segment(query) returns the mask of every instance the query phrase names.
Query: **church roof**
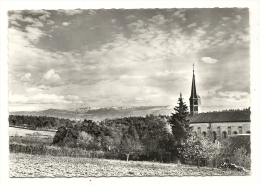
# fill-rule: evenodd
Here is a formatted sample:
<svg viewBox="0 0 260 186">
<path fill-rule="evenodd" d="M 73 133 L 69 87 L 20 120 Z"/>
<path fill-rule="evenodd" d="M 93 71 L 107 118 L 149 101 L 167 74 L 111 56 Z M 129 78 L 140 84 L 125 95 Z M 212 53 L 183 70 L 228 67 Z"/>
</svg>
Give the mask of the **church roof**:
<svg viewBox="0 0 260 186">
<path fill-rule="evenodd" d="M 250 122 L 250 114 L 251 114 L 250 110 L 237 110 L 235 111 L 221 111 L 217 112 L 201 113 L 196 115 L 190 116 L 188 118 L 190 121 L 190 123 L 207 123 L 226 122 Z"/>
<path fill-rule="evenodd" d="M 193 76 L 192 81 L 191 94 L 190 99 L 193 98 L 199 98 L 198 94 L 197 96 L 196 88 L 195 79 L 194 68 L 193 70 Z"/>
</svg>

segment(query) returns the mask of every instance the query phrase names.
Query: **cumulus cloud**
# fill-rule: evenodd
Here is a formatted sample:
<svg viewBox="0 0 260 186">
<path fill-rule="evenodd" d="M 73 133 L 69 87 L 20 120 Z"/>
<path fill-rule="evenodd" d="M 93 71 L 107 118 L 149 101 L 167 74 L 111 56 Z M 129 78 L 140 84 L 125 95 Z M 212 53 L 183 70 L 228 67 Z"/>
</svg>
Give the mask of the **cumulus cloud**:
<svg viewBox="0 0 260 186">
<path fill-rule="evenodd" d="M 21 33 L 31 41 L 35 43 L 37 43 L 42 36 L 46 35 L 43 31 L 38 28 L 32 27 L 27 27 L 24 29 L 28 32 L 26 33 Z"/>
<path fill-rule="evenodd" d="M 83 12 L 83 10 L 76 9 L 78 10 L 58 10 L 58 12 L 57 13 L 61 15 L 64 14 L 70 16 L 77 15 L 78 14 L 82 14 Z"/>
<path fill-rule="evenodd" d="M 228 21 L 232 19 L 229 17 L 222 17 L 221 19 L 224 21 Z"/>
<path fill-rule="evenodd" d="M 54 25 L 55 23 L 55 22 L 51 20 L 47 20 L 46 24 L 49 25 Z"/>
<path fill-rule="evenodd" d="M 62 25 L 64 26 L 68 26 L 70 24 L 67 22 L 63 22 Z"/>
<path fill-rule="evenodd" d="M 218 62 L 218 60 L 210 57 L 202 57 L 201 60 L 202 62 L 210 64 L 213 64 Z"/>
<path fill-rule="evenodd" d="M 187 20 L 185 17 L 185 9 L 181 9 L 179 10 L 178 10 L 171 16 L 176 17 L 177 17 L 181 19 L 182 22 L 186 22 Z"/>
<path fill-rule="evenodd" d="M 136 18 L 136 16 L 132 15 L 128 15 L 130 16 L 126 16 L 125 19 L 129 19 L 128 20 Z"/>
<path fill-rule="evenodd" d="M 16 21 L 10 21 L 10 23 L 17 26 L 22 26 Z"/>
<path fill-rule="evenodd" d="M 56 73 L 55 74 L 55 70 L 53 69 L 52 69 L 48 71 L 43 75 L 44 80 L 45 79 L 51 81 L 56 81 L 60 80 L 60 76 Z"/>
<path fill-rule="evenodd" d="M 47 90 L 51 89 L 50 88 L 50 86 L 43 85 L 39 85 L 39 86 L 27 88 L 26 91 L 29 92 L 41 92 Z"/>
<path fill-rule="evenodd" d="M 25 74 L 21 77 L 21 79 L 22 81 L 27 82 L 31 80 L 32 79 L 30 79 L 32 75 L 30 74 L 32 73 L 27 73 Z"/>
<path fill-rule="evenodd" d="M 34 27 L 43 27 L 44 26 L 43 23 L 38 21 L 38 22 L 33 23 L 31 26 Z"/>
<path fill-rule="evenodd" d="M 240 15 L 236 15 L 236 19 L 233 20 L 233 22 L 237 24 L 242 20 L 242 16 Z"/>
<path fill-rule="evenodd" d="M 187 28 L 189 28 L 197 26 L 197 24 L 196 23 L 192 23 L 192 24 L 187 25 Z"/>
<path fill-rule="evenodd" d="M 34 95 L 28 96 L 23 95 L 19 94 L 13 94 L 12 91 L 9 95 L 9 103 L 16 104 L 22 104 L 20 103 L 27 104 L 52 104 L 61 103 L 65 104 L 76 103 L 85 103 L 76 96 L 67 96 L 52 94 L 47 94 L 39 93 Z"/>
<path fill-rule="evenodd" d="M 81 13 L 67 11 L 58 13 L 54 11 L 47 15 L 37 13 L 27 16 L 21 16 L 21 12 L 12 15 L 9 33 L 9 42 L 10 76 L 12 76 L 12 87 L 20 93 L 25 90 L 24 96 L 43 94 L 51 96 L 56 95 L 58 100 L 65 100 L 69 102 L 80 102 L 81 98 L 77 94 L 83 90 L 88 90 L 85 100 L 96 100 L 95 104 L 111 105 L 120 101 L 125 104 L 146 103 L 156 103 L 150 101 L 155 97 L 158 104 L 163 104 L 168 100 L 174 99 L 167 93 L 174 91 L 172 87 L 177 87 L 187 83 L 186 70 L 179 70 L 192 68 L 190 64 L 192 59 L 197 60 L 197 56 L 201 56 L 201 60 L 200 69 L 204 68 L 207 63 L 212 64 L 220 61 L 236 61 L 227 58 L 222 52 L 214 53 L 214 58 L 202 56 L 213 56 L 212 50 L 218 50 L 225 47 L 229 47 L 231 51 L 229 55 L 236 55 L 234 49 L 249 41 L 248 29 L 240 25 L 245 21 L 240 21 L 236 27 L 224 27 L 220 24 L 209 24 L 206 19 L 200 18 L 199 22 L 195 23 L 195 19 L 191 19 L 189 10 L 174 10 L 164 13 L 159 10 L 146 16 L 137 13 L 124 15 L 126 20 L 122 22 L 117 21 L 112 24 L 102 24 L 117 18 L 109 14 L 97 22 L 92 20 L 99 18 L 99 11 L 85 10 Z M 69 33 L 77 33 L 76 39 L 61 40 L 62 36 L 68 34 L 68 30 L 61 25 L 69 26 L 68 18 L 73 22 L 82 20 L 82 23 L 89 25 L 89 34 L 87 38 L 83 29 L 75 24 Z M 226 18 L 215 17 L 217 22 L 235 25 Z M 155 93 L 147 91 L 139 87 L 152 87 Z M 25 76 L 25 72 L 33 72 L 33 78 Z M 59 97 L 59 92 L 67 92 L 68 96 Z M 64 17 L 61 22 L 51 16 Z M 48 26 L 56 23 L 52 20 L 57 20 L 60 26 Z M 20 84 L 25 86 L 20 89 L 15 85 Z M 30 79 L 30 83 L 21 83 L 23 78 L 25 82 Z M 36 20 L 43 24 L 36 26 Z M 231 17 L 237 14 L 224 14 Z M 119 31 L 118 27 L 125 28 Z M 228 81 L 228 77 L 222 81 Z M 188 19 L 188 24 L 184 23 Z"/>
<path fill-rule="evenodd" d="M 16 11 L 11 12 L 11 15 L 9 17 L 10 23 L 15 25 L 20 26 L 20 23 L 19 25 L 18 21 L 21 22 L 28 24 L 29 23 L 31 27 L 43 27 L 43 25 L 42 21 L 46 21 L 47 18 L 50 17 L 50 12 L 44 11 L 45 10 L 39 11 L 41 10 L 37 11 L 32 10 L 30 11 L 25 11 L 28 15 L 32 15 L 39 16 L 38 19 L 34 17 L 34 18 L 30 16 L 23 16 L 22 12 Z"/>
</svg>

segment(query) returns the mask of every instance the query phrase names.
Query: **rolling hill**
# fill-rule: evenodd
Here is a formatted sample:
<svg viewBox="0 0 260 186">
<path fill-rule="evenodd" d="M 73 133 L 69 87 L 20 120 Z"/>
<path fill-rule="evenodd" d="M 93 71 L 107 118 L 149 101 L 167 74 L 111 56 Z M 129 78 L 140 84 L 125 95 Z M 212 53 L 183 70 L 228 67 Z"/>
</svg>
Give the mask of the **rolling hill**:
<svg viewBox="0 0 260 186">
<path fill-rule="evenodd" d="M 62 118 L 75 119 L 83 119 L 98 120 L 102 120 L 108 118 L 118 118 L 134 116 L 144 116 L 148 114 L 160 115 L 169 115 L 173 112 L 173 108 L 168 106 L 141 106 L 137 107 L 109 107 L 93 108 L 89 107 L 85 108 L 81 108 L 65 110 L 57 109 L 50 109 L 42 111 L 26 111 L 14 112 L 10 112 L 10 115 L 23 115 L 42 116 L 46 116 Z"/>
</svg>

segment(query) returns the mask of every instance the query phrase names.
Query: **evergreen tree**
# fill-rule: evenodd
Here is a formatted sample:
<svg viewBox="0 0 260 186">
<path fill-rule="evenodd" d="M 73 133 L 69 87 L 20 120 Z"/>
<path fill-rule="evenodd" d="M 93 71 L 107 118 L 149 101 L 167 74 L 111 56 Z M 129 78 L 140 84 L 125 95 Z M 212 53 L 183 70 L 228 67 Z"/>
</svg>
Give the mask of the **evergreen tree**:
<svg viewBox="0 0 260 186">
<path fill-rule="evenodd" d="M 188 113 L 189 115 L 188 108 L 182 97 L 182 95 L 180 92 L 180 97 L 178 100 L 178 106 L 174 107 L 175 113 L 176 114 L 172 114 L 169 121 L 171 125 L 172 129 L 172 133 L 175 139 L 176 145 L 179 146 L 182 140 L 186 139 L 188 136 L 190 131 L 189 126 L 189 120 L 187 119 Z"/>
</svg>

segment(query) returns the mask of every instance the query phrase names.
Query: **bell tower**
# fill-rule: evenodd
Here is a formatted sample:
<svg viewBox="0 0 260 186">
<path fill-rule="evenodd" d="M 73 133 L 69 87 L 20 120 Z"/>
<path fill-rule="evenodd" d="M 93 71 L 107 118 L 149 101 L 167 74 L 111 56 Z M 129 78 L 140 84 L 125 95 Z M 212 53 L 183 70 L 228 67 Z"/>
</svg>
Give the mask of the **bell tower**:
<svg viewBox="0 0 260 186">
<path fill-rule="evenodd" d="M 195 81 L 194 66 L 194 62 L 193 65 L 193 76 L 192 80 L 191 95 L 189 99 L 190 101 L 190 114 L 193 115 L 199 114 L 201 109 L 200 108 L 201 104 L 201 100 L 199 95 L 197 94 L 196 89 Z"/>
</svg>

